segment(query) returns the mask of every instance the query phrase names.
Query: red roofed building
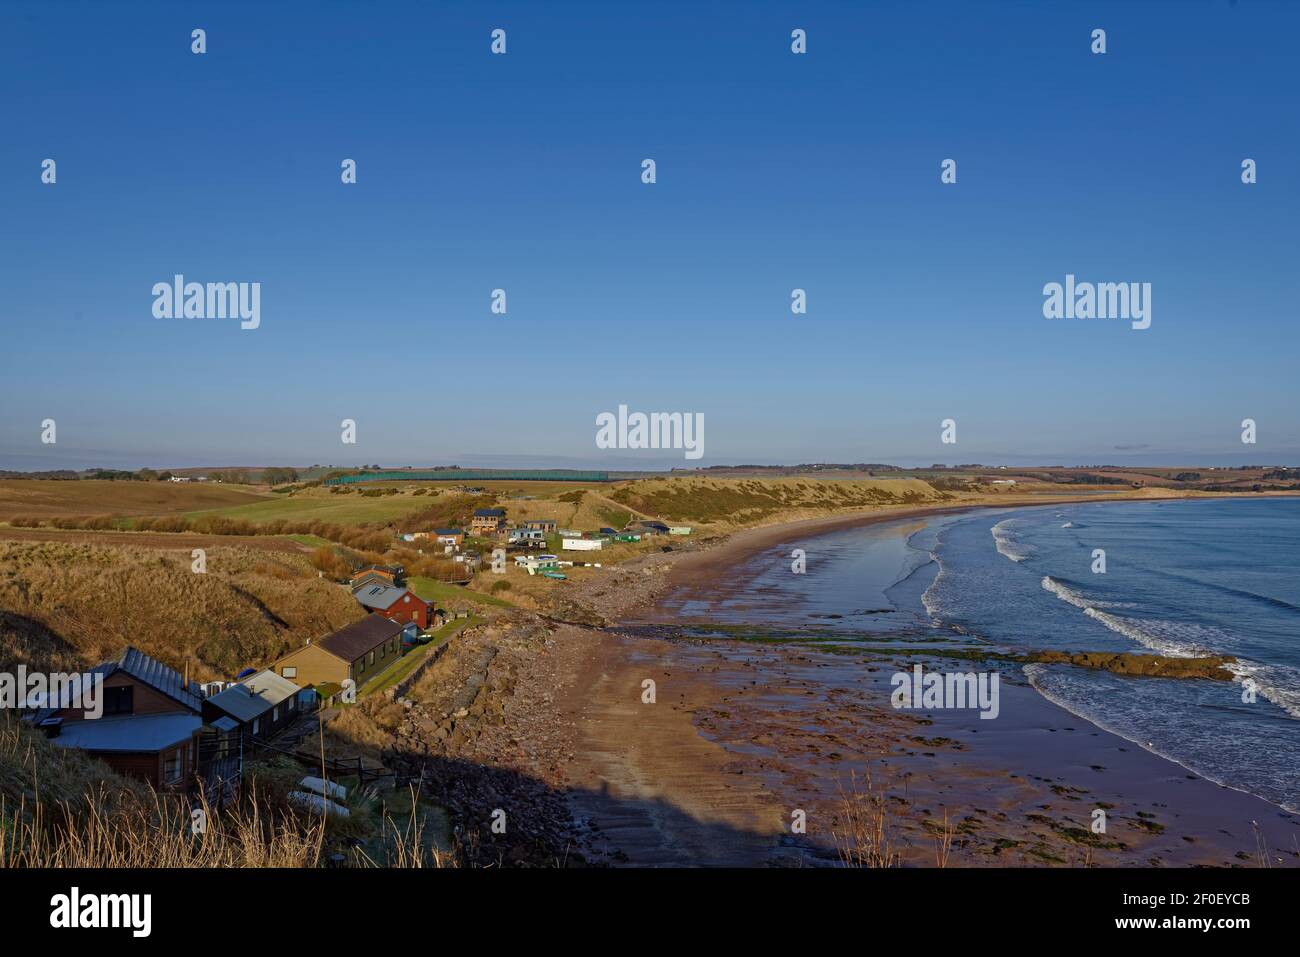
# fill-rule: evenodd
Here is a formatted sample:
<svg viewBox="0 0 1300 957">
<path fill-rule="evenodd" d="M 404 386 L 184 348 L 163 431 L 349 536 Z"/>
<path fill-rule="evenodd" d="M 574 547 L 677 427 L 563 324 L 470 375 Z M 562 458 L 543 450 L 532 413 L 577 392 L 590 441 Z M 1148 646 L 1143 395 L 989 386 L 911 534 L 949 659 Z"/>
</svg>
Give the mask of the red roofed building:
<svg viewBox="0 0 1300 957">
<path fill-rule="evenodd" d="M 424 631 L 434 624 L 434 605 L 422 599 L 406 588 L 393 586 L 380 581 L 375 581 L 354 590 L 354 597 L 368 610 L 379 613 L 390 619 L 401 623 L 414 622 Z"/>
</svg>

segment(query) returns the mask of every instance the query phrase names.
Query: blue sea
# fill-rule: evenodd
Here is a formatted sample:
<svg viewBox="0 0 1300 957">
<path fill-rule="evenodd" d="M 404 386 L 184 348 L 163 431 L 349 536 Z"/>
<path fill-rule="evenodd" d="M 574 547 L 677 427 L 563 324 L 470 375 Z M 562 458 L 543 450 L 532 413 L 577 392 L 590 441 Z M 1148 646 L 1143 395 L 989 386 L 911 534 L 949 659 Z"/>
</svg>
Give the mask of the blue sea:
<svg viewBox="0 0 1300 957">
<path fill-rule="evenodd" d="M 1027 665 L 1024 671 L 1033 687 L 1059 706 L 1217 783 L 1256 795 L 1295 812 L 1300 810 L 1300 498 L 1093 503 L 971 512 L 844 530 L 784 546 L 780 561 L 758 558 L 741 570 L 745 584 L 720 600 L 687 602 L 678 610 L 684 619 L 739 622 L 779 621 L 797 631 L 868 642 L 873 637 L 922 641 L 960 634 L 1008 650 L 1123 651 L 1181 656 L 1224 654 L 1237 657 L 1233 682 L 1125 677 L 1066 665 Z M 792 575 L 787 557 L 794 547 L 806 549 L 807 574 Z M 1247 681 L 1256 689 L 1254 702 L 1242 701 Z M 1098 548 L 1105 551 L 1104 573 L 1095 557 Z"/>
</svg>

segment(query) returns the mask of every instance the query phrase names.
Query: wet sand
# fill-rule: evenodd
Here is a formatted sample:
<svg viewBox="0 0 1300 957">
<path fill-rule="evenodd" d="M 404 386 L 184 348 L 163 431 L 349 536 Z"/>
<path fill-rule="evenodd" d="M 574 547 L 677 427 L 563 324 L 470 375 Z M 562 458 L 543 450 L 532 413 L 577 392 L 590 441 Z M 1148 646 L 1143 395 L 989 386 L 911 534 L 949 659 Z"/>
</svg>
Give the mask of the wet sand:
<svg viewBox="0 0 1300 957">
<path fill-rule="evenodd" d="M 887 810 L 887 844 L 903 865 L 935 866 L 937 835 L 950 837 L 949 866 L 1257 866 L 1257 830 L 1275 865 L 1296 865 L 1300 821 L 1272 804 L 1218 785 L 1068 713 L 1030 688 L 1016 669 L 1003 672 L 1002 711 L 998 720 L 981 721 L 974 711 L 896 712 L 889 705 L 889 676 L 916 663 L 917 658 L 861 649 L 846 655 L 812 647 L 721 640 L 695 641 L 635 637 L 612 628 L 601 636 L 561 701 L 576 726 L 573 809 L 592 857 L 608 863 L 642 865 L 816 866 L 836 863 L 844 827 L 845 793 L 877 798 Z M 900 509 L 741 532 L 718 547 L 686 555 L 666 566 L 666 585 L 699 593 L 733 578 L 739 564 L 766 548 L 844 527 L 935 514 L 937 509 Z M 645 679 L 656 682 L 656 703 L 641 702 Z M 1091 830 L 1097 809 L 1105 812 L 1105 833 Z M 796 812 L 803 812 L 807 833 L 795 833 Z"/>
<path fill-rule="evenodd" d="M 584 788 L 570 798 L 575 818 L 598 826 L 587 849 L 606 862 L 653 866 L 700 866 L 762 863 L 775 851 L 781 824 L 781 808 L 756 777 L 736 773 L 729 750 L 698 732 L 693 718 L 718 688 L 691 671 L 688 662 L 678 662 L 671 643 L 611 636 L 583 682 L 579 721 L 583 732 Z M 644 680 L 656 682 L 656 702 L 644 703 Z"/>
</svg>

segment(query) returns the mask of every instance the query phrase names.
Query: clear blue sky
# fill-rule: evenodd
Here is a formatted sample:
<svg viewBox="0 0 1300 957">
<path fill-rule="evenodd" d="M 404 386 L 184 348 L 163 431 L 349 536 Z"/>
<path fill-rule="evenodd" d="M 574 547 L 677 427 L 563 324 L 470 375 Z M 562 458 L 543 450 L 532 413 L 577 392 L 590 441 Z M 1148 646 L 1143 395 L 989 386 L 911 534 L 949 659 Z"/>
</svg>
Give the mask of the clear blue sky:
<svg viewBox="0 0 1300 957">
<path fill-rule="evenodd" d="M 1255 2 L 1121 3 L 85 3 L 5 1 L 0 16 L 1 467 L 362 464 L 687 465 L 679 453 L 647 457 L 595 448 L 595 415 L 618 408 L 704 413 L 706 464 L 759 461 L 1295 463 L 1300 457 L 1297 361 L 1300 4 Z M 1043 319 L 1041 287 L 1070 273 L 1087 280 L 1152 282 L 1153 326 Z M 262 326 L 153 318 L 151 287 L 179 272 L 191 280 L 262 282 Z M 508 30 L 508 55 L 489 54 L 492 28 Z M 1241 445 L 1239 422 L 1258 420 L 1259 445 Z M 358 421 L 358 445 L 339 443 L 340 419 Z M 940 421 L 958 420 L 958 445 L 940 445 Z M 808 315 L 790 315 L 793 287 L 808 290 Z M 958 160 L 958 185 L 939 184 L 942 159 Z M 358 160 L 359 184 L 339 183 L 342 159 Z M 493 288 L 507 289 L 508 316 L 489 312 Z M 1241 185 L 1240 161 L 1258 161 L 1259 184 Z M 40 184 L 40 162 L 57 159 L 58 185 Z M 808 54 L 790 53 L 792 28 L 808 30 Z M 1107 29 L 1108 53 L 1089 52 L 1092 28 Z M 207 29 L 208 53 L 190 53 L 192 28 Z M 58 445 L 39 443 L 44 418 L 57 420 Z M 639 182 L 644 157 L 657 160 L 658 184 Z"/>
</svg>

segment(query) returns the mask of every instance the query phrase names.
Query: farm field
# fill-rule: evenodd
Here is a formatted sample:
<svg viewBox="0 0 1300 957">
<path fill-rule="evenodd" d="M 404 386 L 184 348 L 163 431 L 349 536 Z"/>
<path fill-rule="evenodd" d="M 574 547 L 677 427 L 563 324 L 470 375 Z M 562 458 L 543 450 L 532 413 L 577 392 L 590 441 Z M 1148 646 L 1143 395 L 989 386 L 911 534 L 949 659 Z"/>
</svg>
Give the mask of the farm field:
<svg viewBox="0 0 1300 957">
<path fill-rule="evenodd" d="M 334 493 L 325 488 L 314 488 L 288 495 L 263 496 L 261 500 L 234 506 L 188 512 L 185 517 L 216 516 L 259 523 L 281 520 L 302 522 L 316 520 L 341 525 L 388 524 L 435 506 L 471 497 L 435 483 L 399 482 L 359 486 L 368 490 L 395 489 L 397 494 L 367 497 L 359 492 Z M 512 520 L 543 518 L 554 520 L 563 526 L 594 528 L 604 525 L 620 526 L 642 515 L 608 497 L 617 486 L 553 482 L 479 482 L 487 496 L 496 496 L 500 507 L 506 508 Z M 427 494 L 414 494 L 422 488 Z"/>
<path fill-rule="evenodd" d="M 324 489 L 310 489 L 293 495 L 281 494 L 262 496 L 260 500 L 230 506 L 187 511 L 186 518 L 214 516 L 260 523 L 282 520 L 293 521 L 320 521 L 344 525 L 359 525 L 373 522 L 386 523 L 400 519 L 429 505 L 431 501 L 428 497 L 405 494 L 370 498 L 359 494 L 333 494 Z"/>
<path fill-rule="evenodd" d="M 329 542 L 314 536 L 222 536 L 198 533 L 171 533 L 56 529 L 0 527 L 0 540 L 26 542 L 46 542 L 109 545 L 143 549 L 178 550 L 189 552 L 193 548 L 239 547 L 268 552 L 296 554 L 308 551 L 307 545 L 318 547 Z M 298 541 L 298 539 L 315 539 L 315 541 Z"/>
<path fill-rule="evenodd" d="M 102 515 L 107 514 L 160 516 L 247 505 L 268 498 L 269 494 L 247 486 L 195 483 L 110 481 L 93 480 L 55 481 L 0 479 L 0 521 L 22 516 L 45 518 L 78 515 Z"/>
<path fill-rule="evenodd" d="M 480 488 L 490 493 L 508 497 L 514 495 L 531 495 L 539 497 L 554 497 L 577 490 L 596 491 L 611 488 L 614 483 L 536 480 L 487 480 L 470 482 L 436 481 L 413 481 L 381 481 L 361 483 L 351 487 L 358 488 L 392 488 L 404 490 L 424 487 L 431 491 L 449 492 L 456 488 L 467 485 L 474 488 Z"/>
</svg>

